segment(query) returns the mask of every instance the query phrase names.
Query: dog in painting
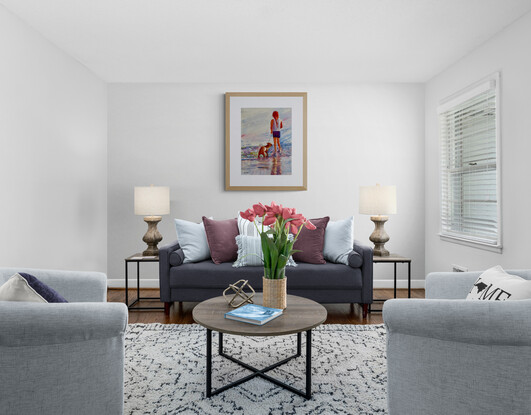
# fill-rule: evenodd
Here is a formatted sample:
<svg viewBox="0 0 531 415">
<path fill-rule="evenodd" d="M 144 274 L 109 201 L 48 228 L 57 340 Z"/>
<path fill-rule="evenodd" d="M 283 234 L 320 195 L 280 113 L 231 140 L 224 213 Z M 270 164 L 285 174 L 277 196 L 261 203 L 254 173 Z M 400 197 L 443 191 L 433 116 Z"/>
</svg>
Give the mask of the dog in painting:
<svg viewBox="0 0 531 415">
<path fill-rule="evenodd" d="M 258 153 L 258 158 L 259 160 L 261 155 L 263 158 L 267 158 L 269 156 L 268 153 L 269 148 L 272 147 L 272 144 L 268 142 L 265 146 L 261 146 Z"/>
</svg>

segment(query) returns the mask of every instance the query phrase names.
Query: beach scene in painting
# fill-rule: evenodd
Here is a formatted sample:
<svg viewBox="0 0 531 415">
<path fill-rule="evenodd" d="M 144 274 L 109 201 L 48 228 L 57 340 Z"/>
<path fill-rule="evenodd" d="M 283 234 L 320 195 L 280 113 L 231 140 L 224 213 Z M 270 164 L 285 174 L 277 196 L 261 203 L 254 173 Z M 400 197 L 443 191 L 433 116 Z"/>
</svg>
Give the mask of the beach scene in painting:
<svg viewBox="0 0 531 415">
<path fill-rule="evenodd" d="M 241 175 L 292 175 L 292 108 L 241 108 Z"/>
</svg>

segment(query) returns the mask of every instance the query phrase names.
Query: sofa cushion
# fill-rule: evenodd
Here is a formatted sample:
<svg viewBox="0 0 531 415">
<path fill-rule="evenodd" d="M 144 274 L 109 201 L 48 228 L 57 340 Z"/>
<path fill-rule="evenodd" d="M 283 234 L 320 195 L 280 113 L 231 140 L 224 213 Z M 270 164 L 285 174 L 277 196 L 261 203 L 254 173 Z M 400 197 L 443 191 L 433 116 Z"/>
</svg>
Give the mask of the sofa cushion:
<svg viewBox="0 0 531 415">
<path fill-rule="evenodd" d="M 324 239 L 326 227 L 330 217 L 322 217 L 324 218 L 310 219 L 311 223 L 315 224 L 316 230 L 310 230 L 305 227 L 302 228 L 293 249 L 303 251 L 294 253 L 293 257 L 296 262 L 304 262 L 314 264 L 325 264 L 326 262 L 323 255 Z"/>
<path fill-rule="evenodd" d="M 354 242 L 353 229 L 353 218 L 352 216 L 346 219 L 337 221 L 329 221 L 326 227 L 325 232 L 323 254 L 325 260 L 331 262 L 349 265 L 349 253 L 352 251 Z"/>
<path fill-rule="evenodd" d="M 174 219 L 175 223 L 179 244 L 184 254 L 184 263 L 198 262 L 210 258 L 210 252 L 203 222 L 197 223 L 179 219 Z"/>
<path fill-rule="evenodd" d="M 236 260 L 238 248 L 235 239 L 238 234 L 237 218 L 217 221 L 212 219 L 209 219 L 203 216 L 203 223 L 205 228 L 211 259 L 216 264 L 220 264 L 226 262 L 232 262 Z"/>
<path fill-rule="evenodd" d="M 222 292 L 230 284 L 242 279 L 247 279 L 255 290 L 262 290 L 263 266 L 234 268 L 229 263 L 216 264 L 208 260 L 192 264 L 184 264 L 170 269 L 170 288 L 211 288 L 219 289 L 219 296 Z M 356 290 L 362 288 L 362 277 L 360 268 L 355 269 L 342 264 L 326 263 L 320 266 L 300 262 L 297 267 L 286 270 L 288 289 L 301 289 Z"/>
</svg>

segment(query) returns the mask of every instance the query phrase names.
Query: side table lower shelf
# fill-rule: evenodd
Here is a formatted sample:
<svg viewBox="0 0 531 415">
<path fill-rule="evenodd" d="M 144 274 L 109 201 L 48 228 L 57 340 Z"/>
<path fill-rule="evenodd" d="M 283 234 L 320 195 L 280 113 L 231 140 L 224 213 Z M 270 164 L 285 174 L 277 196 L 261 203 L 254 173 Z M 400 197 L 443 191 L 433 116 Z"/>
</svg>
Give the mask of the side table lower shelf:
<svg viewBox="0 0 531 415">
<path fill-rule="evenodd" d="M 164 307 L 147 307 L 145 306 L 135 307 L 136 304 L 140 304 L 140 301 L 147 300 L 155 300 L 160 301 L 160 297 L 140 297 L 140 263 L 149 262 L 159 262 L 159 256 L 148 256 L 144 257 L 141 253 L 137 253 L 125 259 L 125 304 L 127 305 L 128 309 L 132 311 L 137 310 L 164 310 Z M 128 278 L 128 265 L 132 262 L 136 262 L 137 266 L 137 288 L 137 298 L 129 305 Z"/>
<path fill-rule="evenodd" d="M 373 256 L 373 264 L 382 263 L 393 263 L 394 267 L 394 297 L 392 298 L 397 298 L 397 263 L 407 263 L 408 267 L 408 298 L 411 298 L 411 258 L 403 257 L 399 255 L 395 254 L 391 254 L 388 256 Z M 372 304 L 369 305 L 369 313 L 374 312 L 382 312 L 383 308 L 383 304 L 387 299 L 373 299 L 373 303 L 378 302 L 382 302 L 382 308 L 378 310 L 372 310 Z"/>
</svg>

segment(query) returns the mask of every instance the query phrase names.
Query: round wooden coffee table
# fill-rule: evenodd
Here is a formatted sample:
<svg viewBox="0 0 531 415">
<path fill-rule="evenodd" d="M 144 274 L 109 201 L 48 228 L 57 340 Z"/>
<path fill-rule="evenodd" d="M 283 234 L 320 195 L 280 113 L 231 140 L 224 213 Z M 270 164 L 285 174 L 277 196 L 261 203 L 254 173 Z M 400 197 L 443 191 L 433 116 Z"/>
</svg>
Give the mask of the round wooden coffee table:
<svg viewBox="0 0 531 415">
<path fill-rule="evenodd" d="M 287 306 L 282 315 L 261 326 L 227 319 L 223 315 L 232 309 L 222 296 L 203 301 L 193 309 L 193 317 L 195 322 L 205 327 L 207 336 L 206 355 L 206 393 L 208 397 L 218 394 L 230 388 L 241 384 L 257 376 L 269 381 L 307 399 L 311 399 L 311 330 L 326 321 L 327 311 L 323 306 L 311 300 L 302 297 L 287 295 Z M 297 334 L 297 353 L 283 360 L 262 369 L 258 369 L 225 353 L 223 349 L 223 333 L 227 334 L 247 336 L 279 336 L 291 334 Z M 219 355 L 232 361 L 253 372 L 247 376 L 215 390 L 211 389 L 212 359 L 212 331 L 217 331 L 219 335 L 219 344 L 218 349 Z M 302 332 L 306 331 L 306 391 L 301 391 L 265 373 L 276 368 L 301 355 Z M 257 293 L 253 299 L 255 304 L 262 304 L 262 294 Z"/>
</svg>

